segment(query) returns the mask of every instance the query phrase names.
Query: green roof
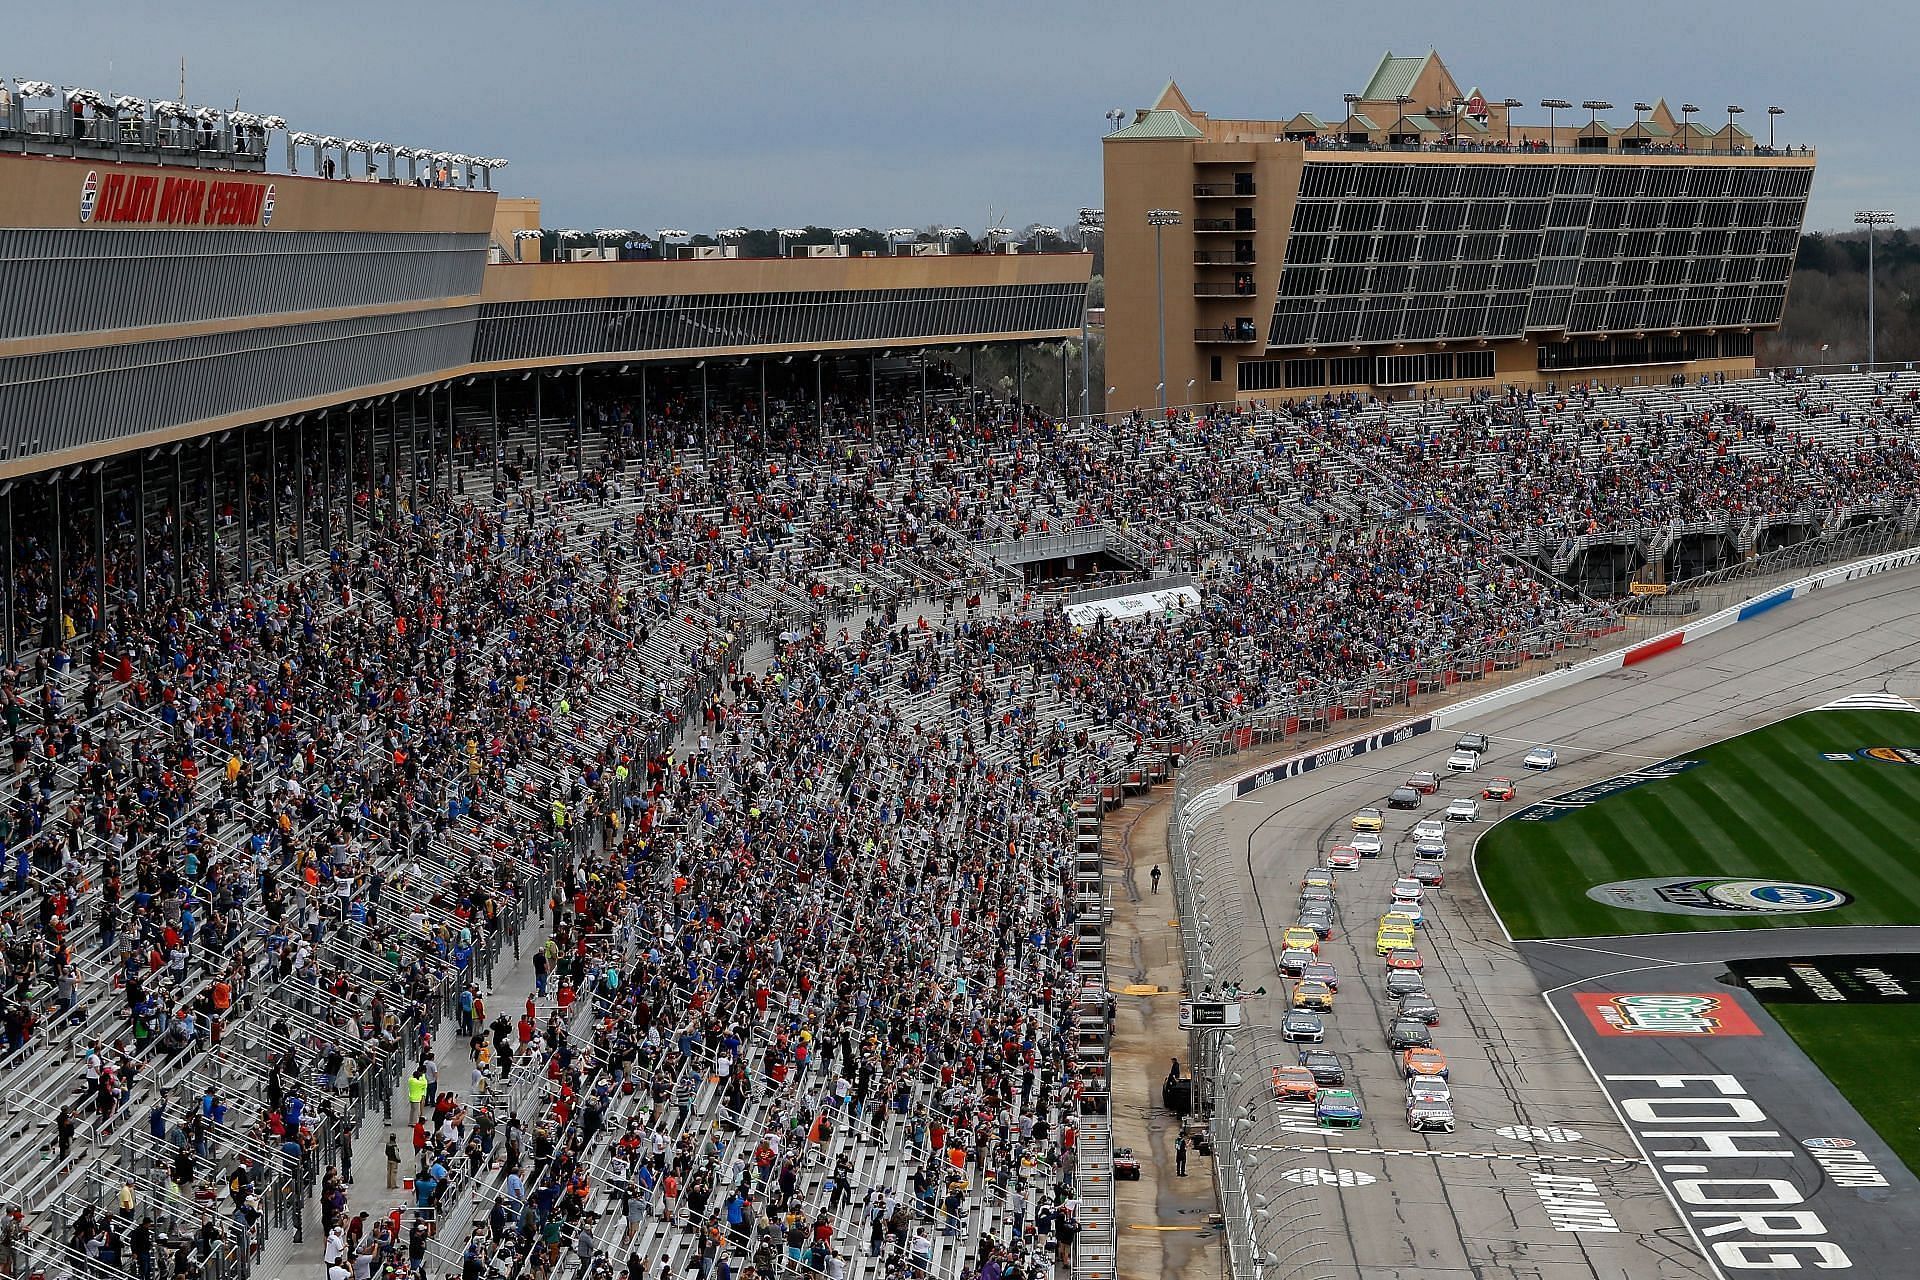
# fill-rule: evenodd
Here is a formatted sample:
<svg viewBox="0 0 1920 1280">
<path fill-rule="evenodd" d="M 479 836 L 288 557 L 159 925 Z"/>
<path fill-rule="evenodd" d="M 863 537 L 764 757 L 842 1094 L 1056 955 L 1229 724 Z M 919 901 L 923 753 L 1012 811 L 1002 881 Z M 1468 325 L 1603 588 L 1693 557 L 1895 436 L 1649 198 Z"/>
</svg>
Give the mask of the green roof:
<svg viewBox="0 0 1920 1280">
<path fill-rule="evenodd" d="M 1356 112 L 1351 117 L 1351 121 L 1360 126 L 1362 130 L 1370 133 L 1380 131 L 1380 126 L 1367 116 Z"/>
<path fill-rule="evenodd" d="M 1362 100 L 1371 102 L 1388 101 L 1409 93 L 1420 72 L 1434 53 L 1430 49 L 1427 54 L 1417 57 L 1396 57 L 1389 52 L 1385 54 L 1360 96 Z"/>
<path fill-rule="evenodd" d="M 1202 131 L 1178 112 L 1168 109 L 1148 110 L 1133 124 L 1106 136 L 1105 140 L 1132 140 L 1182 138 L 1188 139 L 1204 137 Z"/>
<path fill-rule="evenodd" d="M 1424 116 L 1410 114 L 1396 120 L 1396 128 L 1404 132 L 1409 126 L 1413 132 L 1436 132 L 1440 131 L 1440 126 Z"/>
</svg>

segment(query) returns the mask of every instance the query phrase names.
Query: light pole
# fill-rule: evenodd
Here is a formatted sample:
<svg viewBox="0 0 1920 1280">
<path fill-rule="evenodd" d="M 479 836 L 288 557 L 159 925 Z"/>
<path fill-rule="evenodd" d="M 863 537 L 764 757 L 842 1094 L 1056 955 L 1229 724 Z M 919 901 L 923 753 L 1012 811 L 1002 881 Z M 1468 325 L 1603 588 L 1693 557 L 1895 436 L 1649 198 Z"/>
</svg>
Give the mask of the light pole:
<svg viewBox="0 0 1920 1280">
<path fill-rule="evenodd" d="M 1603 109 L 1612 109 L 1613 105 L 1610 101 L 1594 99 L 1582 101 L 1582 107 L 1590 110 L 1590 129 L 1597 138 L 1597 111 Z"/>
<path fill-rule="evenodd" d="M 894 228 L 887 232 L 889 256 L 897 256 L 898 243 L 903 239 L 912 240 L 916 238 L 918 234 L 916 228 Z"/>
<path fill-rule="evenodd" d="M 1869 251 L 1868 278 L 1867 363 L 1870 370 L 1876 362 L 1874 264 L 1875 227 L 1893 224 L 1895 214 L 1888 210 L 1860 210 L 1855 213 L 1854 222 L 1867 228 Z"/>
<path fill-rule="evenodd" d="M 1778 117 L 1786 112 L 1783 107 L 1775 105 L 1769 105 L 1766 109 L 1769 119 L 1769 140 L 1768 149 L 1771 154 L 1775 149 L 1775 126 Z"/>
<path fill-rule="evenodd" d="M 1119 108 L 1114 108 L 1105 113 L 1108 124 L 1108 132 L 1113 132 L 1121 128 L 1126 115 L 1125 109 Z"/>
<path fill-rule="evenodd" d="M 1082 371 L 1081 410 L 1083 418 L 1090 414 L 1090 320 L 1088 309 L 1083 305 L 1081 357 Z M 1078 224 L 1084 243 L 1092 234 L 1104 234 L 1104 208 L 1083 208 L 1078 211 Z"/>
<path fill-rule="evenodd" d="M 1557 150 L 1557 109 L 1570 109 L 1572 104 L 1567 100 L 1555 98 L 1541 100 L 1540 106 L 1548 110 L 1550 122 L 1549 129 L 1548 146 L 1550 150 Z"/>
<path fill-rule="evenodd" d="M 1644 129 L 1643 118 L 1644 114 L 1652 109 L 1651 105 L 1637 100 L 1633 105 L 1636 113 L 1635 130 L 1635 143 L 1637 149 L 1644 149 L 1647 141 Z"/>
<path fill-rule="evenodd" d="M 1181 225 L 1181 216 L 1178 210 L 1156 208 L 1148 210 L 1147 221 L 1155 230 L 1156 260 L 1156 289 L 1158 305 L 1158 365 L 1159 369 L 1158 404 L 1161 410 L 1166 409 L 1166 343 L 1164 277 L 1162 251 L 1162 231 L 1164 227 Z"/>
<path fill-rule="evenodd" d="M 1045 251 L 1044 245 L 1047 237 L 1059 238 L 1061 233 L 1059 228 L 1043 225 L 1037 225 L 1029 228 L 1029 234 L 1033 242 L 1035 253 L 1041 253 Z"/>
<path fill-rule="evenodd" d="M 787 256 L 787 245 L 790 240 L 796 240 L 806 235 L 808 230 L 802 228 L 786 228 L 777 230 L 778 256 L 783 258 Z"/>
<path fill-rule="evenodd" d="M 1692 121 L 1691 117 L 1701 109 L 1696 105 L 1689 103 L 1683 103 L 1681 107 L 1683 118 L 1683 152 L 1690 151 Z"/>
<path fill-rule="evenodd" d="M 1395 137 L 1404 137 L 1405 107 L 1413 101 L 1409 95 L 1396 95 L 1396 101 L 1398 108 L 1398 116 L 1396 122 Z M 1394 139 L 1390 136 L 1389 143 L 1393 143 Z"/>
<path fill-rule="evenodd" d="M 1346 109 L 1346 117 L 1341 139 L 1342 146 L 1350 145 L 1352 132 L 1352 123 L 1355 105 L 1360 101 L 1359 94 L 1347 93 L 1342 95 Z"/>
<path fill-rule="evenodd" d="M 1511 151 L 1512 109 L 1524 105 L 1521 100 L 1510 98 L 1504 98 L 1502 104 L 1505 115 L 1506 150 Z"/>
<path fill-rule="evenodd" d="M 1734 117 L 1739 114 L 1743 114 L 1745 109 L 1741 106 L 1730 104 L 1726 109 L 1728 115 L 1727 140 L 1727 154 L 1734 154 L 1735 150 L 1734 135 Z"/>
</svg>

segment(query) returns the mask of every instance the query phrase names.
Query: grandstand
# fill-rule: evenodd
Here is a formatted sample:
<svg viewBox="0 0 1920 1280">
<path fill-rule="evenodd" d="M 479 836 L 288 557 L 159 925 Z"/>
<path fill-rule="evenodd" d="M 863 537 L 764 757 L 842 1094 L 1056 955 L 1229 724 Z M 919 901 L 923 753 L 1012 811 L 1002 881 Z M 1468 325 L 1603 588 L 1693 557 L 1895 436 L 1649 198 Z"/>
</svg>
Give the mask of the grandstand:
<svg viewBox="0 0 1920 1280">
<path fill-rule="evenodd" d="M 90 224 L 82 193 L 108 162 L 0 156 L 0 275 L 15 302 L 0 336 L 0 475 L 6 479 L 3 707 L 14 749 L 4 812 L 7 1138 L 0 1155 L 0 1263 L 83 1279 L 310 1274 L 328 1250 L 401 1274 L 568 1275 L 599 1258 L 632 1276 L 750 1266 L 860 1277 L 1112 1271 L 1102 917 L 1080 848 L 1109 802 L 1165 778 L 1188 742 L 1249 709 L 1295 710 L 1301 729 L 1600 643 L 1620 628 L 1628 584 L 1719 570 L 1772 547 L 1868 524 L 1914 532 L 1916 374 L 1530 389 L 1401 403 L 1352 394 L 1168 415 L 1065 419 L 964 379 L 953 347 L 1060 342 L 1082 324 L 1087 255 L 490 265 L 491 192 L 278 176 L 271 223 L 214 231 Z M 1149 584 L 1190 586 L 1199 606 L 1077 626 L 1062 610 Z"/>
<path fill-rule="evenodd" d="M 1406 398 L 1599 378 L 1628 385 L 1753 374 L 1754 334 L 1778 327 L 1814 172 L 1811 149 L 1758 141 L 1736 122 L 1737 105 L 1717 132 L 1661 100 L 1637 105 L 1632 126 L 1608 123 L 1595 101 L 1588 122 L 1558 120 L 1564 101 L 1545 100 L 1546 121 L 1516 119 L 1521 102 L 1462 87 L 1434 52 L 1421 57 L 1385 57 L 1340 116 L 1255 120 L 1209 116 L 1173 84 L 1104 141 L 1108 326 L 1116 408 L 1236 399 L 1246 402 L 1346 390 Z"/>
</svg>

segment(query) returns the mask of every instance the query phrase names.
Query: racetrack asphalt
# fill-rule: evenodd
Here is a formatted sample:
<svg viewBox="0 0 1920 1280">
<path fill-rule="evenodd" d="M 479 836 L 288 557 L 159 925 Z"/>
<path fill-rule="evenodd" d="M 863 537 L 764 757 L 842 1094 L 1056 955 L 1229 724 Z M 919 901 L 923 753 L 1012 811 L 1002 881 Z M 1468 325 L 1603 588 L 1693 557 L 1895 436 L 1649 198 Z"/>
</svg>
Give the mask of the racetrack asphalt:
<svg viewBox="0 0 1920 1280">
<path fill-rule="evenodd" d="M 1410 827 L 1502 773 L 1520 784 L 1512 812 L 1532 801 L 1718 740 L 1855 692 L 1890 692 L 1920 702 L 1920 574 L 1902 574 L 1829 589 L 1639 666 L 1544 695 L 1443 734 L 1427 735 L 1260 790 L 1221 809 L 1221 823 L 1254 888 L 1241 941 L 1245 982 L 1273 992 L 1242 1005 L 1249 1026 L 1277 1025 L 1286 1007 L 1272 948 L 1292 917 L 1300 874 L 1350 835 L 1349 817 L 1422 767 L 1442 773 L 1442 790 L 1417 813 L 1389 812 L 1384 855 L 1338 877 L 1337 935 L 1321 947 L 1343 978 L 1326 1045 L 1341 1054 L 1368 1113 L 1361 1132 L 1322 1134 L 1303 1124 L 1253 1126 L 1261 1159 L 1254 1185 L 1312 1200 L 1296 1233 L 1316 1275 L 1527 1277 L 1730 1277 L 1747 1269 L 1831 1269 L 1865 1277 L 1920 1275 L 1905 1239 L 1920 1239 L 1920 1187 L 1751 997 L 1716 982 L 1726 957 L 1920 950 L 1920 928 L 1727 931 L 1513 944 L 1477 889 L 1463 831 L 1450 833 L 1447 886 L 1431 893 L 1420 948 L 1443 1019 L 1434 1036 L 1453 1068 L 1457 1132 L 1410 1134 L 1402 1122 L 1403 1089 L 1383 1035 L 1391 1008 L 1372 934 L 1395 874 L 1411 865 Z M 1725 994 L 1761 1035 L 1602 1035 L 1574 997 L 1578 991 Z M 1746 1093 L 1717 1109 L 1740 1122 L 1623 1124 L 1621 1103 L 1669 1094 L 1682 1099 L 1722 1083 L 1596 1082 L 1603 1075 L 1731 1076 Z M 1800 1142 L 1807 1136 L 1855 1141 L 1842 1159 L 1884 1175 L 1887 1187 L 1842 1187 Z M 1442 766 L 1458 731 L 1486 731 L 1495 747 L 1477 777 L 1446 778 Z M 1563 766 L 1546 777 L 1527 777 L 1519 758 L 1536 742 L 1558 746 Z M 1694 1158 L 1644 1157 L 1650 1129 L 1653 1151 L 1691 1150 Z M 1667 1108 L 1679 1117 L 1716 1111 L 1701 1102 Z M 1260 1042 L 1272 1065 L 1279 1046 L 1243 1032 L 1241 1044 Z M 1683 1129 L 1720 1134 L 1680 1146 Z M 1641 1100 L 1630 1115 L 1663 1110 Z M 1747 1203 L 1686 1204 L 1685 1197 Z"/>
</svg>

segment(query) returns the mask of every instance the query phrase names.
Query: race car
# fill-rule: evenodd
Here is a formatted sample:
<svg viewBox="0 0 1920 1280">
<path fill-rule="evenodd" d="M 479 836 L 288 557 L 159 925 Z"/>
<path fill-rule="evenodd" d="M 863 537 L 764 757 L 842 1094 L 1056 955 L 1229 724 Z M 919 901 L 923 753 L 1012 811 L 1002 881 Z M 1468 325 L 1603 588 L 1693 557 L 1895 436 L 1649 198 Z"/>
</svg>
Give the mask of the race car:
<svg viewBox="0 0 1920 1280">
<path fill-rule="evenodd" d="M 1352 847 L 1360 852 L 1363 857 L 1372 858 L 1380 855 L 1382 848 L 1382 840 L 1379 832 L 1371 832 L 1363 831 L 1355 833 L 1351 842 Z"/>
<path fill-rule="evenodd" d="M 1451 821 L 1479 822 L 1479 802 L 1470 796 L 1461 796 L 1450 801 L 1446 811 L 1446 818 Z"/>
<path fill-rule="evenodd" d="M 1424 961 L 1418 951 L 1409 946 L 1390 950 L 1385 954 L 1388 970 L 1402 970 L 1423 971 Z"/>
<path fill-rule="evenodd" d="M 1327 865 L 1329 869 L 1336 872 L 1357 870 L 1361 866 L 1362 856 L 1358 850 L 1350 845 L 1339 845 L 1330 850 L 1327 855 Z"/>
<path fill-rule="evenodd" d="M 1546 746 L 1537 746 L 1526 753 L 1522 762 L 1524 767 L 1535 770 L 1548 771 L 1557 767 L 1557 752 L 1553 748 Z"/>
<path fill-rule="evenodd" d="M 1380 832 L 1384 826 L 1384 814 L 1378 806 L 1367 806 L 1359 810 L 1351 820 L 1352 829 L 1357 832 Z"/>
<path fill-rule="evenodd" d="M 1482 799 L 1504 802 L 1513 800 L 1515 796 L 1515 784 L 1507 777 L 1497 777 L 1481 791 Z"/>
<path fill-rule="evenodd" d="M 1320 939 L 1315 929 L 1298 925 L 1288 927 L 1283 936 L 1281 943 L 1282 948 L 1287 950 L 1296 949 L 1317 953 Z"/>
<path fill-rule="evenodd" d="M 1415 945 L 1415 935 L 1413 927 L 1403 920 L 1397 920 L 1391 924 L 1382 924 L 1377 931 L 1376 940 L 1376 948 L 1377 954 L 1384 957 L 1395 951 L 1412 949 Z"/>
<path fill-rule="evenodd" d="M 1312 1071 L 1303 1066 L 1283 1066 L 1273 1068 L 1271 1075 L 1273 1093 L 1277 1102 L 1304 1101 L 1312 1104 L 1316 1099 L 1320 1088 Z"/>
<path fill-rule="evenodd" d="M 1323 1128 L 1358 1129 L 1363 1121 L 1363 1112 L 1357 1095 L 1351 1090 L 1340 1088 L 1329 1088 L 1320 1090 L 1316 1103 L 1316 1119 Z"/>
<path fill-rule="evenodd" d="M 1401 1055 L 1401 1073 L 1404 1078 L 1411 1079 L 1417 1076 L 1436 1077 L 1443 1079 L 1449 1078 L 1449 1068 L 1444 1054 L 1438 1048 L 1409 1048 Z"/>
<path fill-rule="evenodd" d="M 1292 994 L 1292 1005 L 1298 1009 L 1319 1012 L 1331 1012 L 1334 1004 L 1334 995 L 1332 989 L 1322 982 L 1304 979 L 1295 983 Z"/>
<path fill-rule="evenodd" d="M 1432 770 L 1422 770 L 1411 775 L 1403 785 L 1423 795 L 1430 795 L 1436 793 L 1439 785 L 1437 775 Z"/>
</svg>

